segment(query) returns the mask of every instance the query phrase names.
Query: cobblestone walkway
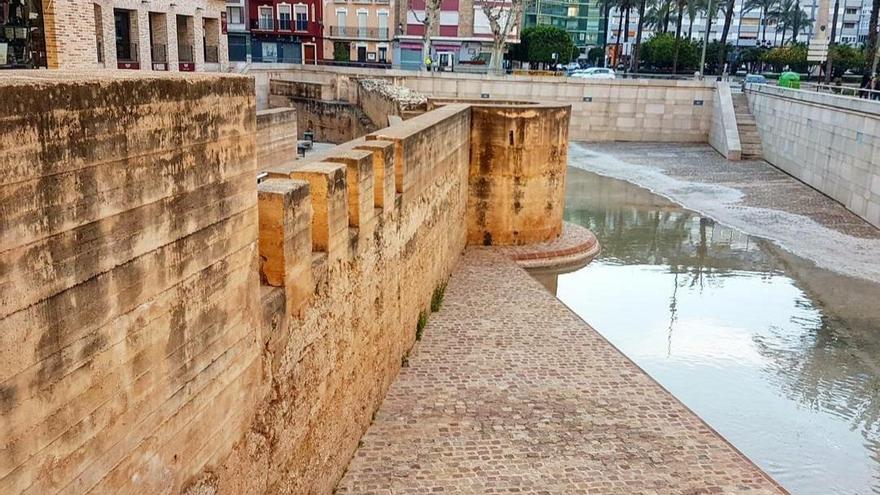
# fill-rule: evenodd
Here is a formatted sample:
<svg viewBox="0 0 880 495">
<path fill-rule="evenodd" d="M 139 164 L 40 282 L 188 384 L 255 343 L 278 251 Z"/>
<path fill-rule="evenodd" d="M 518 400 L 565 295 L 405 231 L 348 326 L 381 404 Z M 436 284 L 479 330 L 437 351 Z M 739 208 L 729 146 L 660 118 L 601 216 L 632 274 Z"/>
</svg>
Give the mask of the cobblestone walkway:
<svg viewBox="0 0 880 495">
<path fill-rule="evenodd" d="M 785 492 L 562 304 L 510 260 L 488 249 L 470 248 L 463 257 L 450 282 L 442 309 L 431 317 L 422 339 L 392 386 L 338 488 L 340 494 L 462 493 L 729 494 L 764 494 Z"/>
</svg>

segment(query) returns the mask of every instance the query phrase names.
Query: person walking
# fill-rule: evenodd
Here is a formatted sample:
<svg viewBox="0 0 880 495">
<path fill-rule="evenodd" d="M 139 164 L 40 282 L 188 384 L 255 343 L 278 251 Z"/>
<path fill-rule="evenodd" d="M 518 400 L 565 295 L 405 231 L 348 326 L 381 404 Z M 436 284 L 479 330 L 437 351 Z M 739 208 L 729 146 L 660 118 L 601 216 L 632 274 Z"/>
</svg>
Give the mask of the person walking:
<svg viewBox="0 0 880 495">
<path fill-rule="evenodd" d="M 869 95 L 872 100 L 880 100 L 880 75 L 874 74 L 869 84 L 869 89 L 873 90 Z"/>
</svg>

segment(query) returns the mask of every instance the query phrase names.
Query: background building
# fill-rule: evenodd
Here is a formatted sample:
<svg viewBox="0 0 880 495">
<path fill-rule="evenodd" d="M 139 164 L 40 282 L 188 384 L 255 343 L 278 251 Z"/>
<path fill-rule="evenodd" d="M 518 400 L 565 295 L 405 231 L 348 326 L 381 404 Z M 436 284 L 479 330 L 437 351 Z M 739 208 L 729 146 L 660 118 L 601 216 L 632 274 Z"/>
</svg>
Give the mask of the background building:
<svg viewBox="0 0 880 495">
<path fill-rule="evenodd" d="M 322 22 L 323 16 L 322 0 L 247 0 L 247 6 L 251 61 L 258 63 L 302 63 L 315 64 L 324 57 L 323 34 Z"/>
<path fill-rule="evenodd" d="M 491 58 L 492 32 L 479 0 L 442 0 L 439 15 L 439 21 L 431 36 L 431 60 L 440 70 L 486 72 Z M 424 31 L 425 0 L 400 0 L 398 10 L 399 23 L 395 51 L 395 66 L 407 69 L 418 69 L 426 57 L 422 55 Z M 517 43 L 519 39 L 519 30 L 514 30 L 508 38 L 508 43 Z"/>
<path fill-rule="evenodd" d="M 390 0 L 329 0 L 326 7 L 327 13 L 324 23 L 324 52 L 327 59 L 342 62 L 353 61 L 364 64 L 390 64 L 392 59 L 391 46 L 397 19 L 394 13 L 394 3 Z"/>
<path fill-rule="evenodd" d="M 249 62 L 251 51 L 249 27 L 249 13 L 246 0 L 226 0 L 227 4 L 226 11 L 226 20 L 229 56 L 229 62 Z"/>
<path fill-rule="evenodd" d="M 72 69 L 89 69 L 112 68 L 136 70 L 177 71 L 224 71 L 228 64 L 226 38 L 224 27 L 225 5 L 224 0 L 194 0 L 174 2 L 170 0 L 0 0 L 0 68 L 37 67 Z"/>
<path fill-rule="evenodd" d="M 45 45 L 43 8 L 41 0 L 0 0 L 0 68 L 35 68 L 48 66 Z"/>
<path fill-rule="evenodd" d="M 590 48 L 597 46 L 604 46 L 605 34 L 603 0 L 525 0 L 524 27 L 540 25 L 551 25 L 566 30 L 570 35 L 574 43 L 579 49 L 582 55 L 586 54 Z"/>
</svg>

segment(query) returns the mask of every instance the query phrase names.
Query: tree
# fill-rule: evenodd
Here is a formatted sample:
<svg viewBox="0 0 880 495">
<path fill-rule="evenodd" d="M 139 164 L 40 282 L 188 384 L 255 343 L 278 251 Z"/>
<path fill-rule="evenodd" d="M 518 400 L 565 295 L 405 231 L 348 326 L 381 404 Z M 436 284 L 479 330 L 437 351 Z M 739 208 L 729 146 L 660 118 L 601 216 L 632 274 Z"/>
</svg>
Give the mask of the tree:
<svg viewBox="0 0 880 495">
<path fill-rule="evenodd" d="M 880 0 L 873 0 L 869 21 L 869 33 L 866 45 L 866 50 L 862 81 L 862 87 L 866 87 L 871 77 L 875 76 L 877 69 L 878 41 L 878 17 L 880 17 Z"/>
<path fill-rule="evenodd" d="M 787 69 L 793 71 L 802 72 L 806 70 L 808 66 L 807 57 L 807 49 L 805 45 L 801 44 L 791 44 L 793 45 L 782 47 L 776 47 L 764 53 L 763 60 L 772 66 L 775 72 L 780 72 Z"/>
<path fill-rule="evenodd" d="M 687 13 L 689 21 L 687 38 L 691 41 L 692 37 L 693 26 L 696 17 L 700 11 L 701 5 L 701 0 L 692 0 L 687 3 Z"/>
<path fill-rule="evenodd" d="M 350 61 L 350 47 L 348 42 L 334 42 L 333 46 L 334 48 L 333 55 L 335 61 L 339 61 L 346 62 Z"/>
<path fill-rule="evenodd" d="M 677 15 L 674 50 L 674 56 L 672 70 L 673 74 L 677 73 L 678 65 L 678 60 L 682 27 L 683 15 L 684 7 L 688 0 L 677 0 Z"/>
<path fill-rule="evenodd" d="M 492 58 L 490 64 L 491 69 L 497 72 L 501 72 L 504 49 L 509 37 L 517 28 L 521 21 L 523 9 L 523 0 L 482 0 L 481 5 L 482 11 L 489 21 L 493 36 Z"/>
<path fill-rule="evenodd" d="M 675 61 L 675 40 L 673 35 L 668 33 L 656 35 L 643 44 L 640 52 L 641 60 L 647 67 L 663 71 L 671 69 Z M 697 45 L 690 40 L 681 39 L 679 42 L 678 65 L 683 68 L 692 69 L 698 64 Z"/>
<path fill-rule="evenodd" d="M 720 41 L 720 49 L 717 56 L 717 66 L 719 70 L 723 70 L 727 52 L 727 41 L 732 20 L 735 0 L 725 0 L 724 9 L 724 22 L 722 30 L 722 35 Z"/>
<path fill-rule="evenodd" d="M 786 43 L 786 33 L 790 27 L 793 32 L 791 43 L 797 42 L 797 37 L 800 32 L 810 21 L 808 16 L 800 7 L 799 0 L 781 0 L 777 5 L 775 9 L 771 11 L 769 15 L 773 18 L 777 20 L 777 32 L 779 24 L 783 26 L 781 44 L 784 47 Z"/>
<path fill-rule="evenodd" d="M 836 44 L 829 49 L 828 57 L 833 60 L 832 76 L 836 78 L 842 76 L 847 70 L 861 69 L 865 63 L 865 53 L 859 49 L 843 44 Z"/>
<path fill-rule="evenodd" d="M 743 5 L 742 12 L 744 14 L 754 10 L 760 10 L 761 14 L 761 29 L 762 33 L 761 40 L 763 44 L 766 40 L 766 31 L 768 16 L 768 12 L 773 10 L 778 0 L 745 0 Z"/>
<path fill-rule="evenodd" d="M 435 29 L 439 16 L 441 0 L 425 0 L 425 10 L 421 14 L 413 8 L 412 0 L 409 1 L 409 10 L 417 22 L 423 24 L 424 28 L 422 43 L 422 60 L 420 61 L 422 69 L 427 69 L 425 62 L 426 58 L 430 56 L 431 50 L 431 37 Z"/>
<path fill-rule="evenodd" d="M 642 38 L 645 14 L 646 0 L 640 0 L 638 11 L 639 15 L 639 19 L 637 27 L 637 34 L 636 41 L 631 62 L 631 68 L 632 72 L 638 72 L 639 66 L 639 54 Z M 668 15 L 668 6 L 667 8 L 667 17 Z M 667 24 L 668 22 L 668 16 L 667 18 Z"/>
<path fill-rule="evenodd" d="M 555 26 L 547 25 L 539 25 L 526 28 L 522 30 L 520 45 L 514 45 L 511 50 L 513 58 L 520 61 L 532 63 L 569 63 L 573 54 L 577 52 L 577 48 L 568 33 L 564 30 Z M 552 58 L 555 53 L 557 59 Z"/>
</svg>

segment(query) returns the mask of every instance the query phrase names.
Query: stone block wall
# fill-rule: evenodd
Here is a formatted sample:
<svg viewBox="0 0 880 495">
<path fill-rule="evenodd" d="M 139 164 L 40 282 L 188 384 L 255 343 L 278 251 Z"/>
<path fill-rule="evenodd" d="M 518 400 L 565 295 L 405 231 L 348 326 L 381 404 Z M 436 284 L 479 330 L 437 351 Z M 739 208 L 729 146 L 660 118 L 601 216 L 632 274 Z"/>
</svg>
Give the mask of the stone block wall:
<svg viewBox="0 0 880 495">
<path fill-rule="evenodd" d="M 256 122 L 257 130 L 256 139 L 257 161 L 259 169 L 269 168 L 290 160 L 296 157 L 298 137 L 297 128 L 297 116 L 295 108 L 277 108 L 273 109 L 257 111 Z"/>
<path fill-rule="evenodd" d="M 761 85 L 749 85 L 747 92 L 750 108 L 756 120 L 765 160 L 841 203 L 847 208 L 874 225 L 880 227 L 880 102 L 862 99 Z"/>
<path fill-rule="evenodd" d="M 365 135 L 379 127 L 354 103 L 332 99 L 332 88 L 327 85 L 298 82 L 278 81 L 272 80 L 270 86 L 269 106 L 273 108 L 280 107 L 295 107 L 299 132 L 312 131 L 316 141 L 340 144 Z"/>
<path fill-rule="evenodd" d="M 263 403 L 249 432 L 242 436 L 226 460 L 207 469 L 203 477 L 192 486 L 192 494 L 210 488 L 222 493 L 331 493 L 413 342 L 420 312 L 428 310 L 433 289 L 447 279 L 466 242 L 470 109 L 465 105 L 451 106 L 408 122 L 405 129 L 385 135 L 373 135 L 344 144 L 320 156 L 268 170 L 271 178 L 260 184 L 260 250 L 263 279 L 276 288 L 263 287 L 268 400 Z"/>
<path fill-rule="evenodd" d="M 153 493 L 178 491 L 206 465 L 219 462 L 250 422 L 262 371 L 254 149 L 255 119 L 252 81 L 244 77 L 169 77 L 29 71 L 5 73 L 0 88 L 0 234 L 0 420 L 3 448 L 0 452 L 0 493 Z"/>
<path fill-rule="evenodd" d="M 311 157 L 266 169 L 269 179 L 257 184 L 258 130 L 251 79 L 233 76 L 164 76 L 120 72 L 85 75 L 58 72 L 12 73 L 0 83 L 0 117 L 7 131 L 0 135 L 0 395 L 4 448 L 0 453 L 0 493 L 331 493 L 413 343 L 420 314 L 429 310 L 433 290 L 446 281 L 467 242 L 472 146 L 472 106 L 451 104 Z M 560 115 L 546 126 L 525 114 L 509 116 L 528 143 L 535 128 L 564 129 Z M 262 114 L 261 127 L 277 114 Z"/>
<path fill-rule="evenodd" d="M 257 79 L 258 99 L 268 92 L 269 80 L 305 81 L 330 86 L 339 98 L 355 101 L 351 95 L 352 81 L 359 77 L 382 78 L 435 98 L 483 99 L 486 94 L 490 100 L 516 100 L 571 104 L 570 139 L 580 141 L 625 141 L 708 142 L 714 108 L 715 83 L 710 81 L 629 79 L 607 80 L 591 80 L 526 76 L 507 77 L 459 73 L 426 74 L 413 71 L 362 69 L 322 66 L 301 66 L 294 70 L 253 70 L 249 72 Z"/>
<path fill-rule="evenodd" d="M 714 111 L 712 115 L 711 126 L 709 137 L 709 144 L 723 156 L 729 160 L 737 161 L 741 159 L 742 149 L 730 87 L 727 82 L 718 82 L 713 99 Z"/>
</svg>

